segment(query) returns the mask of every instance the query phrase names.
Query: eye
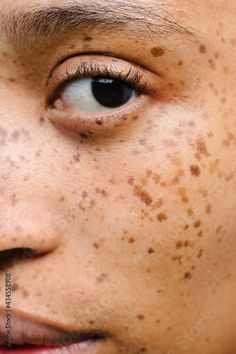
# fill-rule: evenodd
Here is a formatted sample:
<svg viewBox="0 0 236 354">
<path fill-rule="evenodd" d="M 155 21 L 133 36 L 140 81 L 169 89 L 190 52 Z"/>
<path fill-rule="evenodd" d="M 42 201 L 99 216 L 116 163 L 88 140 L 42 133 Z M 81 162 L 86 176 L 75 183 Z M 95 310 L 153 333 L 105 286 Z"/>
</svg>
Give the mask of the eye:
<svg viewBox="0 0 236 354">
<path fill-rule="evenodd" d="M 98 113 L 105 112 L 121 107 L 127 103 L 131 100 L 136 96 L 135 90 L 121 80 L 107 77 L 92 77 L 88 78 L 78 79 L 71 83 L 68 83 L 61 92 L 59 104 L 63 104 L 63 107 L 68 108 L 76 112 Z M 54 106 L 57 107 L 57 102 Z"/>
<path fill-rule="evenodd" d="M 156 98 L 159 92 L 161 80 L 157 75 L 137 65 L 124 60 L 100 55 L 83 55 L 67 59 L 55 69 L 48 81 L 48 85 L 49 97 L 47 103 L 48 109 L 46 115 L 55 124 L 69 129 L 79 133 L 87 131 L 98 131 L 110 129 L 126 124 L 132 123 L 132 116 L 139 114 L 147 102 L 151 98 Z"/>
</svg>

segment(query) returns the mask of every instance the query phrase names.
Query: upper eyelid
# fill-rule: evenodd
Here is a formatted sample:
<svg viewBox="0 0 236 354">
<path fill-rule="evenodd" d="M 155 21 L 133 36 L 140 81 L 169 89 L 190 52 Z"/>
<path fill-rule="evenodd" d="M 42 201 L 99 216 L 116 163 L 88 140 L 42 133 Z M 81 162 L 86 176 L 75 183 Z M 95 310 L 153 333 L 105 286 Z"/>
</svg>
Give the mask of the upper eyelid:
<svg viewBox="0 0 236 354">
<path fill-rule="evenodd" d="M 105 51 L 100 52 L 96 51 L 90 51 L 86 52 L 82 52 L 84 53 L 78 52 L 74 53 L 68 56 L 68 55 L 60 59 L 51 70 L 46 81 L 47 87 L 50 80 L 57 68 L 64 64 L 66 61 L 77 57 L 80 58 L 87 56 L 97 56 L 106 57 L 111 59 L 113 58 L 114 59 L 126 61 L 132 65 L 134 65 L 138 67 L 143 70 L 147 71 L 148 70 L 151 74 L 159 76 L 161 79 L 165 75 L 158 70 L 154 70 L 143 65 L 139 62 L 138 61 L 130 60 L 129 58 L 125 58 L 124 55 L 120 55 L 116 53 Z"/>
<path fill-rule="evenodd" d="M 98 55 L 91 55 L 93 56 L 86 55 L 74 56 L 67 60 L 64 60 L 61 65 L 57 66 L 47 84 L 49 92 L 48 98 L 49 96 L 48 102 L 52 101 L 54 94 L 53 92 L 62 86 L 70 81 L 67 78 L 74 75 L 77 70 L 79 71 L 80 65 L 83 65 L 83 62 L 88 62 L 90 66 L 93 60 L 94 61 L 92 65 L 99 67 L 103 67 L 104 72 L 108 68 L 114 68 L 120 66 L 119 70 L 116 70 L 118 76 L 119 72 L 126 66 L 126 71 L 131 68 L 133 70 L 140 70 L 140 76 L 144 85 L 145 79 L 149 81 L 149 85 L 150 89 L 145 91 L 155 94 L 155 88 L 161 86 L 156 83 L 162 81 L 157 76 L 147 70 L 142 68 L 137 65 L 133 64 L 122 59 L 118 59 L 113 57 L 109 57 Z M 58 76 L 58 71 L 62 70 L 63 73 L 63 64 L 65 67 L 64 72 L 67 72 Z M 104 64 L 104 60 L 108 59 L 110 60 L 110 64 Z M 114 69 L 107 72 L 108 75 L 115 71 Z M 96 61 L 100 61 L 100 63 L 96 64 Z M 139 85 L 141 89 L 141 82 Z"/>
</svg>

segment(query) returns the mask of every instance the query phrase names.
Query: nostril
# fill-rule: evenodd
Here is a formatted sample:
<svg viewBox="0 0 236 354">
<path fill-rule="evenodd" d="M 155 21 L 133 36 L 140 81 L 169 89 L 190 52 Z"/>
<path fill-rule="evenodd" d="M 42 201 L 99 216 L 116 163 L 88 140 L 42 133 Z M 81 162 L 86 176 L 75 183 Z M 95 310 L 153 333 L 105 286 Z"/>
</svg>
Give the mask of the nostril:
<svg viewBox="0 0 236 354">
<path fill-rule="evenodd" d="M 3 269 L 8 267 L 14 265 L 15 262 L 20 262 L 29 260 L 34 258 L 39 257 L 32 249 L 28 248 L 14 248 L 12 249 L 4 250 L 0 251 L 0 270 L 4 270 Z"/>
</svg>

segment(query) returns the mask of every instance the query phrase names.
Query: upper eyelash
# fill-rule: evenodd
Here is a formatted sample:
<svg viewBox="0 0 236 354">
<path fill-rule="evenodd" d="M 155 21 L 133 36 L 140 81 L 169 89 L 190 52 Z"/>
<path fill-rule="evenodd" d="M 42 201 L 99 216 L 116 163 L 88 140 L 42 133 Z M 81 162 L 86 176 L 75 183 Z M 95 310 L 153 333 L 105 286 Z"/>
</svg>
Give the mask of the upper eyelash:
<svg viewBox="0 0 236 354">
<path fill-rule="evenodd" d="M 128 72 L 122 72 L 117 70 L 117 68 L 111 65 L 106 65 L 102 64 L 102 69 L 99 64 L 93 63 L 83 63 L 78 66 L 76 71 L 72 72 L 66 71 L 64 80 L 63 81 L 56 90 L 53 95 L 53 97 L 50 97 L 48 102 L 51 107 L 54 101 L 60 94 L 65 87 L 65 86 L 74 81 L 78 79 L 89 77 L 111 77 L 123 81 L 127 84 L 139 94 L 147 94 L 151 92 L 150 88 L 148 88 L 146 84 L 141 82 L 142 80 L 142 76 L 137 68 L 130 68 Z"/>
</svg>

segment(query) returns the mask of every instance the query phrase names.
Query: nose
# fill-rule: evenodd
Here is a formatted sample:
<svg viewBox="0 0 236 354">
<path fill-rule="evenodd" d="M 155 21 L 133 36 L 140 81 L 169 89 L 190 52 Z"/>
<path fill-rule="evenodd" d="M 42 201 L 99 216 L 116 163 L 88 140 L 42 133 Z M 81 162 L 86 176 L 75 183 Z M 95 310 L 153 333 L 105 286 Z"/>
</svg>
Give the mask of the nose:
<svg viewBox="0 0 236 354">
<path fill-rule="evenodd" d="M 57 248 L 61 236 L 62 230 L 55 221 L 55 216 L 45 207 L 38 205 L 30 206 L 25 205 L 25 206 L 16 210 L 12 211 L 12 209 L 0 211 L 0 251 L 8 251 L 20 248 L 25 249 L 30 249 L 33 253 L 38 255 L 51 252 Z"/>
</svg>

